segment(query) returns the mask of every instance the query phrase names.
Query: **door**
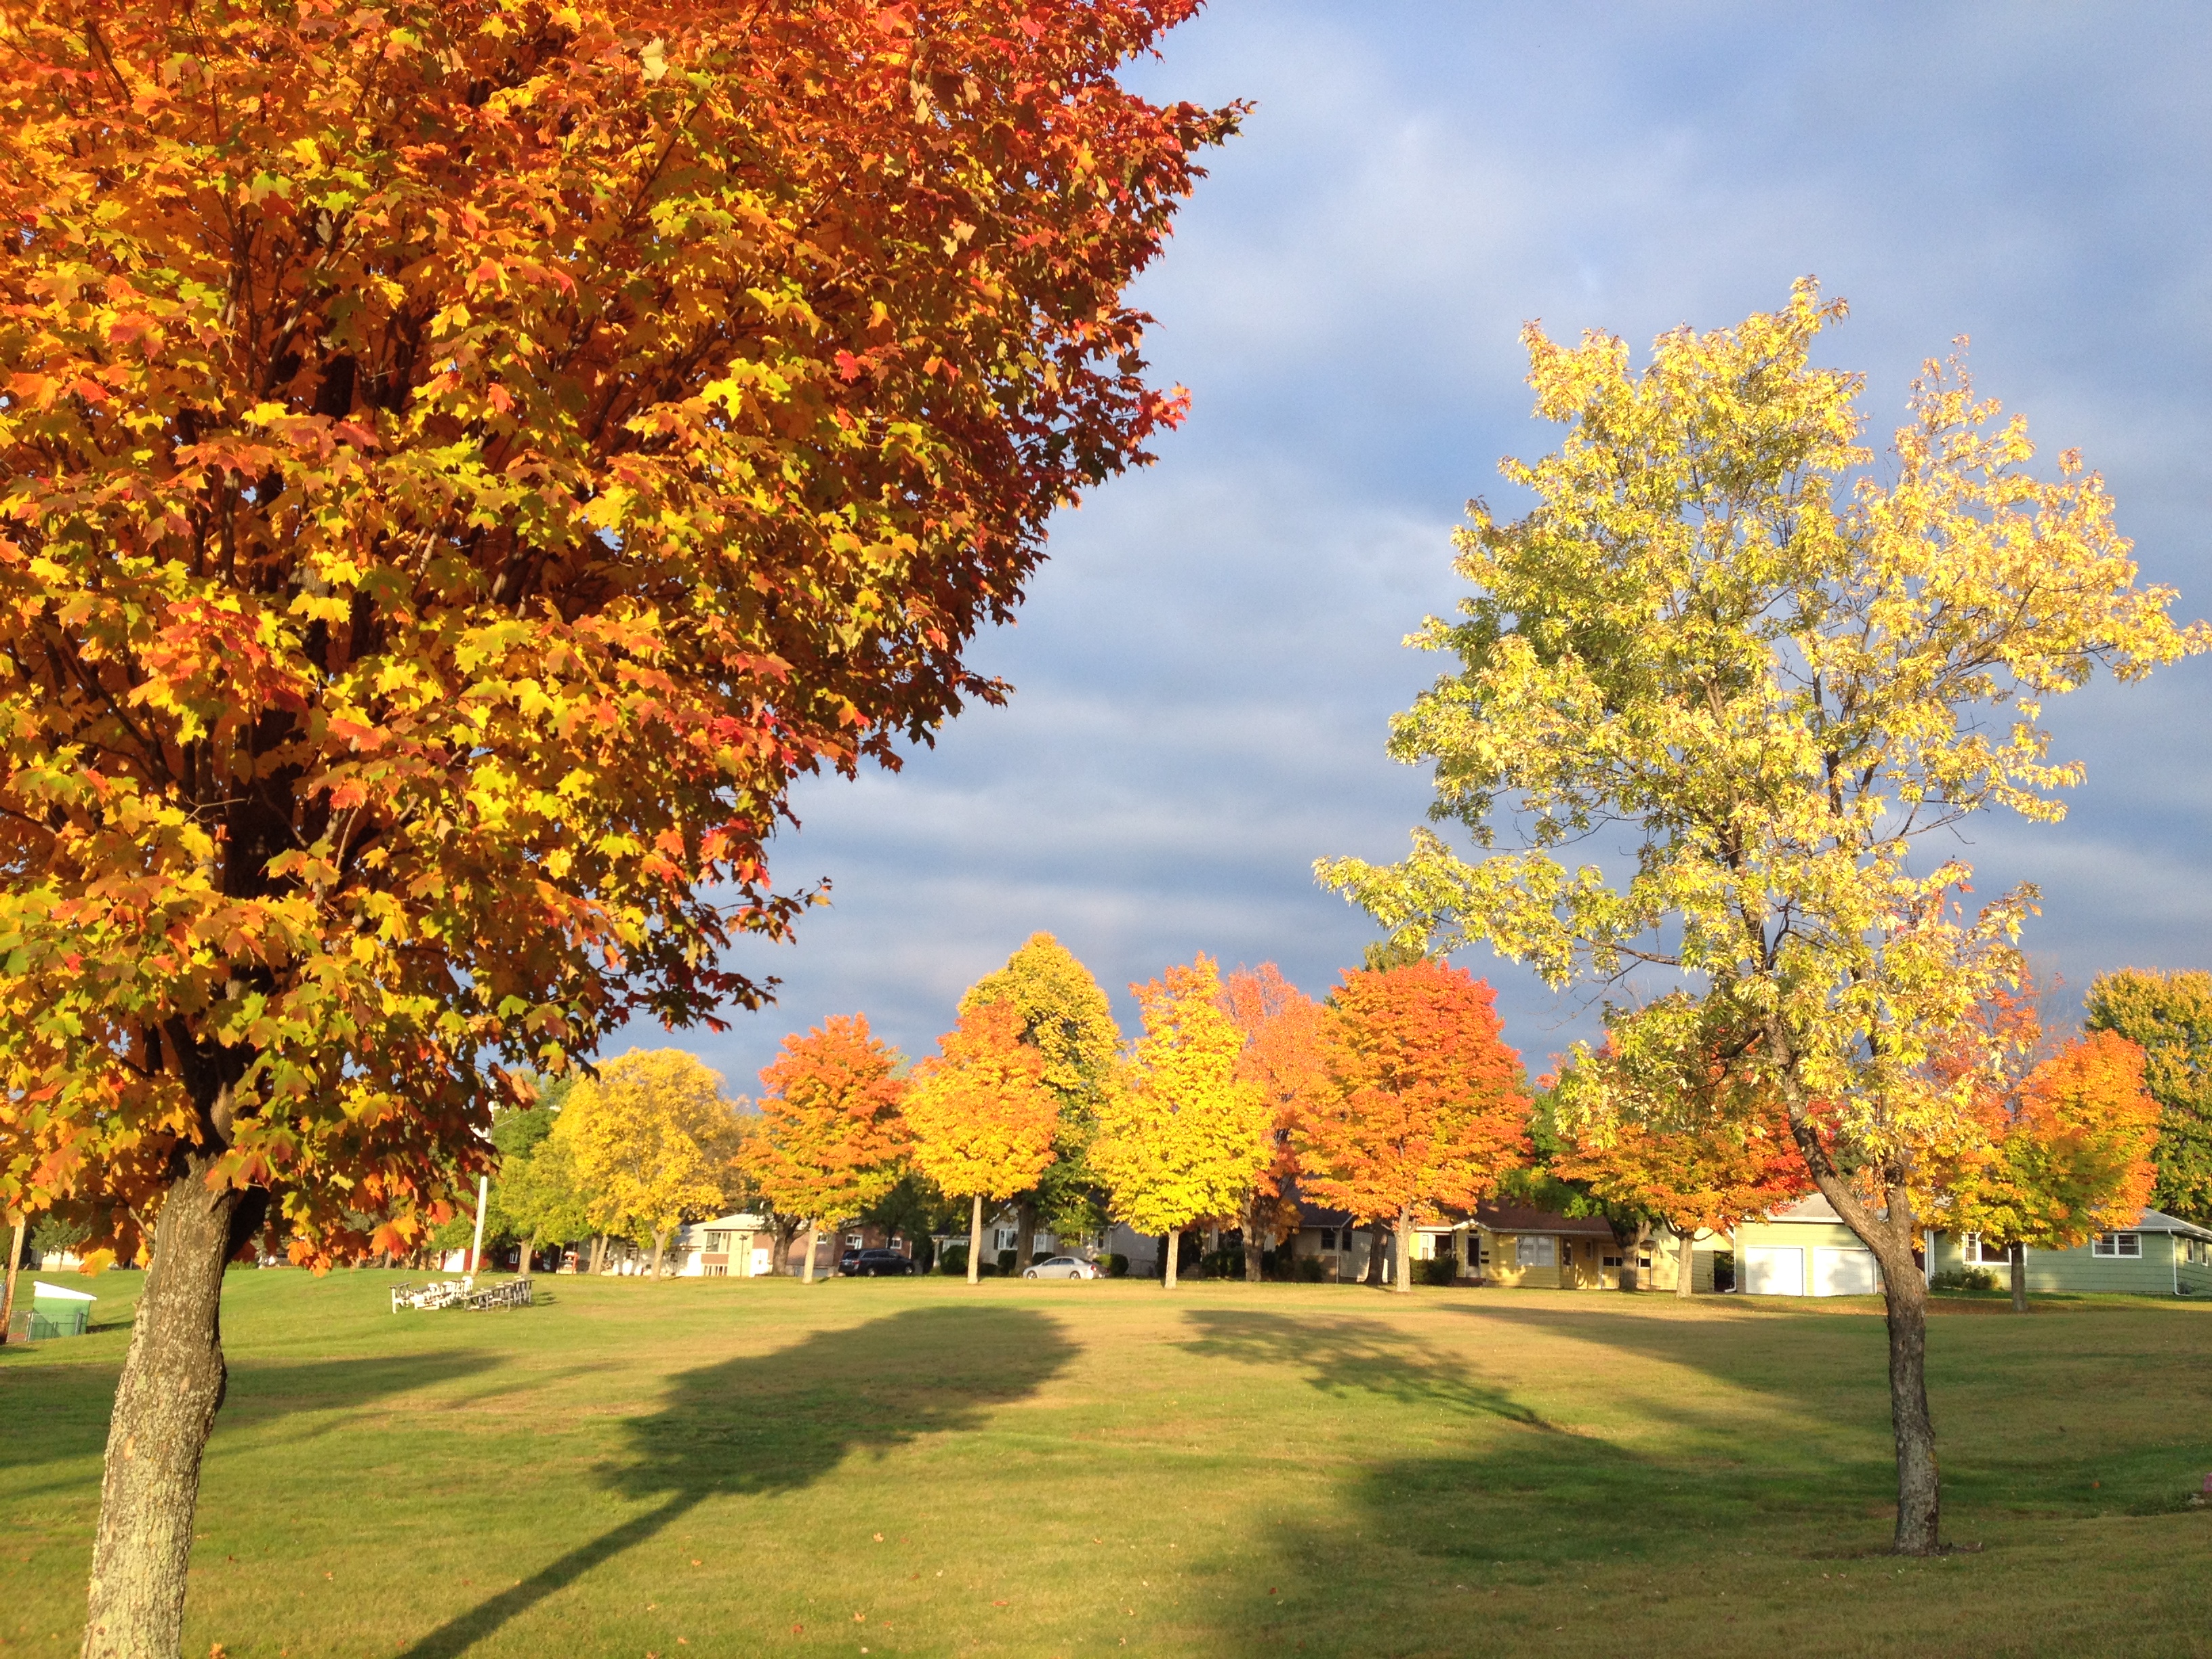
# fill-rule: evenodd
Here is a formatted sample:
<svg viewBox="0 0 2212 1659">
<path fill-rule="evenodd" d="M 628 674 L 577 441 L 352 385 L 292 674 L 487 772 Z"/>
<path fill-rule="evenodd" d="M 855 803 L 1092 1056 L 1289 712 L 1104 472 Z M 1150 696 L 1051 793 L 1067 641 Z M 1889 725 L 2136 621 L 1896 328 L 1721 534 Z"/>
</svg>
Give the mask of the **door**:
<svg viewBox="0 0 2212 1659">
<path fill-rule="evenodd" d="M 1820 1248 L 1814 1250 L 1814 1296 L 1869 1295 L 1875 1292 L 1880 1284 L 1875 1259 L 1869 1249 L 1852 1248 Z"/>
<path fill-rule="evenodd" d="M 1804 1295 L 1804 1252 L 1801 1248 L 1751 1248 L 1745 1252 L 1745 1291 L 1753 1295 Z"/>
</svg>

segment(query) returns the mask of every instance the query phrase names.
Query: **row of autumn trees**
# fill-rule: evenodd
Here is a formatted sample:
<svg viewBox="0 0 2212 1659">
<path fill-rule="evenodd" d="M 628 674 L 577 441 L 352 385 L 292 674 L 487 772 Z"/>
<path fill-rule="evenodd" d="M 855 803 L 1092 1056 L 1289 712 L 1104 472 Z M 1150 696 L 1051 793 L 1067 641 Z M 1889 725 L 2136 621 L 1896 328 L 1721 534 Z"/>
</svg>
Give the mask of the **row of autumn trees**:
<svg viewBox="0 0 2212 1659">
<path fill-rule="evenodd" d="M 1206 956 L 1135 987 L 1143 1032 L 1129 1049 L 1092 975 L 1049 934 L 1038 933 L 966 994 L 936 1053 L 912 1067 L 856 1013 L 789 1036 L 763 1073 L 757 1114 L 734 1111 L 699 1064 L 674 1051 L 624 1057 L 568 1093 L 566 1110 L 505 1115 L 495 1130 L 509 1158 L 493 1204 L 493 1225 L 522 1243 L 592 1236 L 649 1242 L 657 1277 L 669 1233 L 683 1221 L 743 1203 L 771 1218 L 780 1261 L 803 1226 L 811 1277 L 816 1231 L 863 1218 L 927 1226 L 964 1211 L 969 1278 L 980 1274 L 986 1213 L 1012 1208 L 1019 1235 L 1092 1233 L 1111 1220 L 1163 1238 L 1164 1279 L 1173 1285 L 1181 1233 L 1200 1226 L 1240 1233 L 1249 1279 L 1261 1276 L 1263 1250 L 1298 1223 L 1293 1194 L 1376 1228 L 1371 1277 L 1386 1228 L 1407 1263 L 1413 1229 L 1499 1192 L 1575 1212 L 1602 1212 L 1640 1243 L 1662 1225 L 1680 1241 L 1686 1294 L 1691 1239 L 1771 1212 L 1814 1188 L 1777 1097 L 1741 1087 L 1717 1057 L 1695 1098 L 1658 1098 L 1681 1079 L 1643 1079 L 1655 1092 L 1637 1114 L 1603 1124 L 1579 1107 L 1589 1088 L 1638 1086 L 1624 1058 L 1610 1050 L 1571 1063 L 1533 1095 L 1483 982 L 1433 959 L 1376 960 L 1316 1003 L 1268 964 L 1222 976 Z M 2201 1155 L 2207 1131 L 2200 1039 L 2189 1022 L 2199 978 L 2123 970 L 2092 986 L 2087 1035 L 2067 1039 L 2045 1030 L 2033 987 L 1995 993 L 1928 1065 L 1932 1086 L 1972 1088 L 1972 1121 L 1921 1173 L 1920 1212 L 2011 1248 L 2016 1304 L 2024 1306 L 2023 1249 L 2068 1248 L 2131 1222 L 2154 1195 L 2185 1216 L 2212 1212 Z"/>
<path fill-rule="evenodd" d="M 1180 1235 L 1199 1225 L 1242 1229 L 1249 1275 L 1258 1277 L 1263 1238 L 1284 1223 L 1286 1186 L 1398 1231 L 1402 1261 L 1414 1225 L 1441 1205 L 1469 1206 L 1527 1160 L 1529 1104 L 1517 1055 L 1504 1043 L 1490 989 L 1463 971 L 1427 961 L 1349 972 L 1325 1006 L 1299 993 L 1272 964 L 1223 976 L 1205 955 L 1133 988 L 1143 1030 L 1126 1049 L 1105 995 L 1086 968 L 1048 934 L 1038 933 L 965 994 L 936 1052 L 910 1067 L 856 1013 L 789 1036 L 762 1076 L 763 1092 L 732 1160 L 763 1209 L 817 1229 L 866 1216 L 915 1182 L 966 1209 L 969 1277 L 980 1275 L 985 1213 L 1012 1206 L 1024 1241 L 1042 1225 L 1060 1234 L 1094 1231 L 1110 1219 L 1164 1238 L 1166 1282 L 1173 1285 Z"/>
</svg>

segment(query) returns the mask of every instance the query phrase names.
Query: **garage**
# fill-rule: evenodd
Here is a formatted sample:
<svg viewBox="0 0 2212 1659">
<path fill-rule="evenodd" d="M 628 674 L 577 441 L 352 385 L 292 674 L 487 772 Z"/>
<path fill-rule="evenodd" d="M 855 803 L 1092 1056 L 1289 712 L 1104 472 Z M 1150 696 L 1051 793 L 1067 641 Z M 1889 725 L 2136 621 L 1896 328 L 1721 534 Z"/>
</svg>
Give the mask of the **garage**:
<svg viewBox="0 0 2212 1659">
<path fill-rule="evenodd" d="M 1875 1261 L 1871 1252 L 1864 1249 L 1816 1248 L 1814 1252 L 1814 1296 L 1867 1295 L 1876 1293 L 1880 1283 Z"/>
<path fill-rule="evenodd" d="M 1798 1248 L 1764 1247 L 1747 1249 L 1744 1260 L 1744 1290 L 1749 1294 L 1801 1296 L 1804 1293 L 1804 1251 Z"/>
</svg>

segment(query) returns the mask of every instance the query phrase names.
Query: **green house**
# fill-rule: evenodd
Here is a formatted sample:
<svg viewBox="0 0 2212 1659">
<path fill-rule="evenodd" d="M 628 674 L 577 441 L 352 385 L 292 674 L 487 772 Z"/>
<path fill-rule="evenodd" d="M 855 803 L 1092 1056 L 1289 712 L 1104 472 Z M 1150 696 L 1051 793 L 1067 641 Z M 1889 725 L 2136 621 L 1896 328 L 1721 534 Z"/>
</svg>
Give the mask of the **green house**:
<svg viewBox="0 0 2212 1659">
<path fill-rule="evenodd" d="M 2064 1250 L 2025 1249 L 2023 1262 L 2027 1288 L 2032 1292 L 2114 1293 L 2151 1296 L 2212 1297 L 2212 1230 L 2154 1210 L 2147 1210 L 2128 1228 L 2100 1235 L 2081 1246 Z M 1972 1233 L 1932 1232 L 1928 1240 L 1927 1260 L 1930 1274 L 1983 1267 L 2009 1285 L 2009 1261 L 2004 1243 Z"/>
</svg>

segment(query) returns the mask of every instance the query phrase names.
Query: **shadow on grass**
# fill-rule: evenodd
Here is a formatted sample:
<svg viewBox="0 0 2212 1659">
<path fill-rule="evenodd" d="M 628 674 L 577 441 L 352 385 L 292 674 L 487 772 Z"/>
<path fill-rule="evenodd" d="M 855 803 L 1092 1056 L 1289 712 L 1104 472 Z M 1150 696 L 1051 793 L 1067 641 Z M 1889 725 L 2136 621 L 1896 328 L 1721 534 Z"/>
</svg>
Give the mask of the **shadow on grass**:
<svg viewBox="0 0 2212 1659">
<path fill-rule="evenodd" d="M 231 1431 L 301 1413 L 355 1410 L 390 1396 L 453 1382 L 496 1367 L 496 1357 L 465 1351 L 441 1351 L 373 1359 L 351 1358 L 295 1364 L 230 1360 L 224 1407 L 216 1420 L 215 1446 Z M 39 1434 L 0 1434 L 0 1470 L 102 1456 L 122 1356 L 118 1351 L 111 1358 L 88 1363 L 52 1363 L 25 1366 L 8 1376 L 8 1416 L 15 1422 L 36 1422 Z"/>
<path fill-rule="evenodd" d="M 678 1375 L 661 1409 L 626 1424 L 635 1460 L 606 1477 L 612 1490 L 627 1498 L 661 1501 L 623 1524 L 571 1550 L 521 1583 L 447 1622 L 406 1649 L 399 1659 L 453 1659 L 600 1565 L 653 1537 L 708 1498 L 793 1492 L 822 1480 L 857 1453 L 881 1455 L 924 1436 L 974 1430 L 996 1408 L 1029 1395 L 1066 1366 L 1074 1352 L 1054 1321 L 1042 1313 L 1017 1307 L 944 1306 L 914 1309 L 848 1328 L 821 1333 L 776 1352 L 734 1359 Z"/>
</svg>

